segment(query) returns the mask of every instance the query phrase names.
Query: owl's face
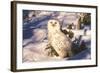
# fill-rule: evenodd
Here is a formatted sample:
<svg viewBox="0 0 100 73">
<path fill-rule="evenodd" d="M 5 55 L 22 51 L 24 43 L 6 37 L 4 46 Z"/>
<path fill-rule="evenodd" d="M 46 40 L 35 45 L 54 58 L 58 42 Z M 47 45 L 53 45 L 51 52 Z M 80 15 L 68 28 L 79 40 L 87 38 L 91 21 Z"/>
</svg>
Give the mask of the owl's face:
<svg viewBox="0 0 100 73">
<path fill-rule="evenodd" d="M 55 30 L 60 30 L 60 25 L 59 21 L 55 20 L 49 20 L 48 23 L 48 29 Z"/>
</svg>

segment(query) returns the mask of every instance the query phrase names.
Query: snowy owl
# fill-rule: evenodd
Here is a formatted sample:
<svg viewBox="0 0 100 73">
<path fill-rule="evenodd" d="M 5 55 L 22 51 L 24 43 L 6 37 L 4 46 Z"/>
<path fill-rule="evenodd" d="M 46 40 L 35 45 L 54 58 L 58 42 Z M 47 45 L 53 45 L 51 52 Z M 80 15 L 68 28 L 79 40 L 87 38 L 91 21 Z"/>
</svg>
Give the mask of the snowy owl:
<svg viewBox="0 0 100 73">
<path fill-rule="evenodd" d="M 72 43 L 69 37 L 65 37 L 67 36 L 61 31 L 61 26 L 58 20 L 57 20 L 51 19 L 53 20 L 49 20 L 47 25 L 48 31 L 48 42 L 53 48 L 57 53 L 58 54 L 60 58 L 64 58 L 67 57 L 72 56 L 72 52 L 71 49 Z"/>
</svg>

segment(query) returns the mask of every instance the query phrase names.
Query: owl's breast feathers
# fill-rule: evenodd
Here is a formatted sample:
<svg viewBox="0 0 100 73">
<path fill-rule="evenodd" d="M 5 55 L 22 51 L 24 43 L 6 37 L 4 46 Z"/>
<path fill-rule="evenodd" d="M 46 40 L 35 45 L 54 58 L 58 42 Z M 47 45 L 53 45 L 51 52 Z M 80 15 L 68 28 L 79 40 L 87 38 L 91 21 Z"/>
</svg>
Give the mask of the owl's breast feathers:
<svg viewBox="0 0 100 73">
<path fill-rule="evenodd" d="M 52 45 L 56 45 L 57 46 L 58 44 L 59 48 L 63 48 L 61 47 L 66 48 L 67 51 L 67 47 L 69 49 L 68 47 L 72 46 L 71 45 L 71 41 L 64 33 L 60 32 L 56 32 L 55 34 L 51 36 L 52 40 L 51 43 L 52 41 Z"/>
</svg>

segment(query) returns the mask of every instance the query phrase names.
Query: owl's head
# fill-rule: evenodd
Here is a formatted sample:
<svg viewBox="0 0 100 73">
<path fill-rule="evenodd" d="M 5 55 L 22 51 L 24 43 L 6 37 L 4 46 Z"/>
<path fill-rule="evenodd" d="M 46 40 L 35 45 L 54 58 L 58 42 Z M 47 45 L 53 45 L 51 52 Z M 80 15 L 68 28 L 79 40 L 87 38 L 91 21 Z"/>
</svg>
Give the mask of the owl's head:
<svg viewBox="0 0 100 73">
<path fill-rule="evenodd" d="M 49 20 L 48 23 L 48 29 L 55 30 L 60 30 L 60 24 L 58 20 Z"/>
</svg>

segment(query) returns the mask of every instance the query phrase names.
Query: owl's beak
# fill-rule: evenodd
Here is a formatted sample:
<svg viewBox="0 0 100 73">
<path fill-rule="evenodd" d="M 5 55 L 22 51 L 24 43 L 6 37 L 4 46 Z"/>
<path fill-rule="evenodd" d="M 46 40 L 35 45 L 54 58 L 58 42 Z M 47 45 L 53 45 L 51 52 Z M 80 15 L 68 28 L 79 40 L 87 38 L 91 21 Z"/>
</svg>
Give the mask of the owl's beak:
<svg viewBox="0 0 100 73">
<path fill-rule="evenodd" d="M 55 24 L 52 24 L 53 27 L 55 27 Z"/>
</svg>

